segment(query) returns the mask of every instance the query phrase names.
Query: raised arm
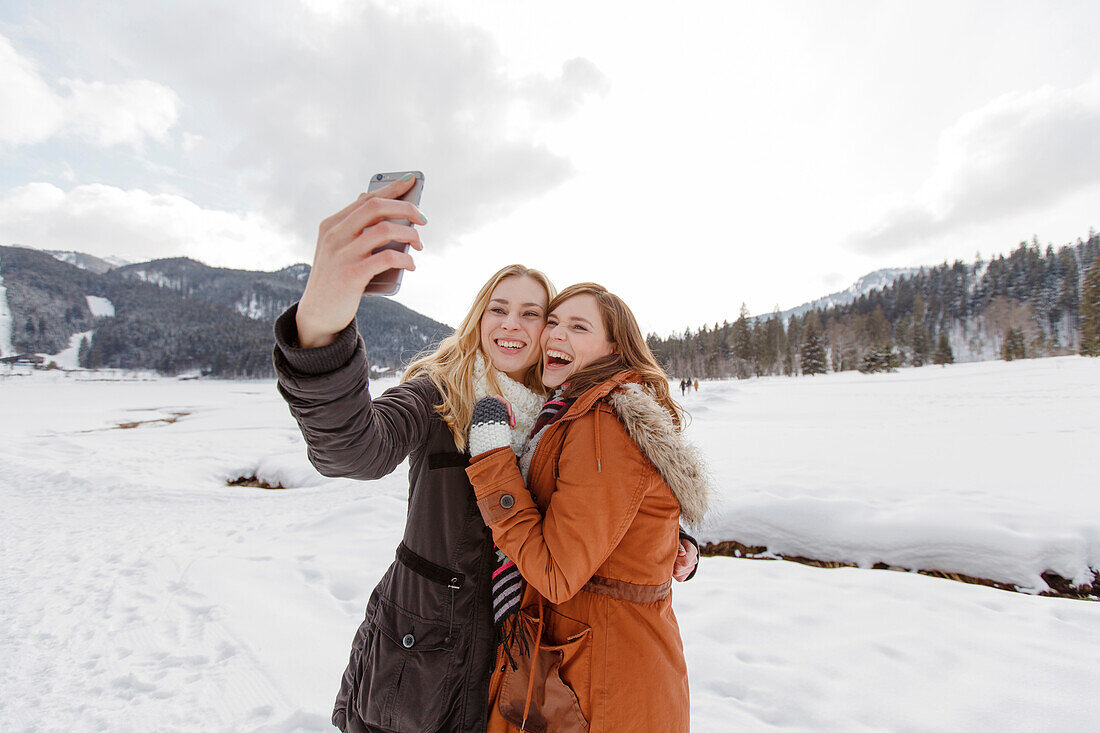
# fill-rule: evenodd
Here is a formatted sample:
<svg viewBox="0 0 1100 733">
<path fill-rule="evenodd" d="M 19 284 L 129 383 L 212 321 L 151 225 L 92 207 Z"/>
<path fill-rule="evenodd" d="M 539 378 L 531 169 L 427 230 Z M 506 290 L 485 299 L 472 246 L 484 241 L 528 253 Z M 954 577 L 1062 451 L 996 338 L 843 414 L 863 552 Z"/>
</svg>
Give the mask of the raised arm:
<svg viewBox="0 0 1100 733">
<path fill-rule="evenodd" d="M 387 475 L 418 445 L 426 439 L 435 391 L 422 382 L 398 385 L 373 402 L 369 393 L 367 357 L 354 320 L 364 289 L 374 276 L 392 268 L 415 269 L 409 253 L 380 248 L 389 241 L 403 242 L 418 250 L 423 248 L 414 226 L 427 221 L 414 205 L 397 199 L 413 185 L 412 175 L 372 192 L 362 194 L 353 202 L 321 223 L 312 267 L 301 300 L 276 320 L 274 360 L 280 392 L 287 402 L 307 442 L 311 462 L 323 475 L 370 479 Z M 392 219 L 407 219 L 410 225 L 397 224 Z"/>
<path fill-rule="evenodd" d="M 435 391 L 425 379 L 415 379 L 393 387 L 374 400 L 369 393 L 367 356 L 354 320 L 327 345 L 316 348 L 302 348 L 297 345 L 295 316 L 297 306 L 293 306 L 276 321 L 274 359 L 278 380 L 278 390 L 287 402 L 307 444 L 310 461 L 324 476 L 375 479 L 387 475 L 414 449 L 426 440 L 434 413 Z"/>
</svg>

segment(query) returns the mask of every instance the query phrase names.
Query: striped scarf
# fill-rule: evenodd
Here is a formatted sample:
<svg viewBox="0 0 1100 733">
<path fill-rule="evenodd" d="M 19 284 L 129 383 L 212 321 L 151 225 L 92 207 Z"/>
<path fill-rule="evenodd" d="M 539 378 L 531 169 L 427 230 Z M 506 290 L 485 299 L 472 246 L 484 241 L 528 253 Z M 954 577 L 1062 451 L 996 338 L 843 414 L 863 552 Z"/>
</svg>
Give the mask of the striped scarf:
<svg viewBox="0 0 1100 733">
<path fill-rule="evenodd" d="M 515 619 L 523 593 L 524 582 L 516 564 L 498 548 L 494 547 L 496 554 L 496 567 L 492 575 L 492 585 L 491 592 L 494 624 L 498 632 L 498 639 L 504 642 L 505 651 L 514 670 L 516 665 L 510 651 L 513 641 L 520 641 L 521 653 L 525 653 L 523 634 L 517 633 L 518 625 Z M 565 413 L 568 407 L 575 399 L 563 400 L 561 395 L 566 385 L 562 385 L 546 402 L 535 420 L 523 452 L 523 474 L 526 481 L 530 458 L 543 431 Z"/>
</svg>

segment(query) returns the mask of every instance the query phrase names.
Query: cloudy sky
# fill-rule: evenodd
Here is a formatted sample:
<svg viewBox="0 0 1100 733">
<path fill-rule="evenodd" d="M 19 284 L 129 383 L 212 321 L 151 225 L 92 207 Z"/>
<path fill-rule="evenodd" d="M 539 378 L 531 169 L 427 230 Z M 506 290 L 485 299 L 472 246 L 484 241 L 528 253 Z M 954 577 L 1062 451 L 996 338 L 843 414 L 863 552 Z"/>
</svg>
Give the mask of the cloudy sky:
<svg viewBox="0 0 1100 733">
<path fill-rule="evenodd" d="M 218 266 L 268 270 L 311 259 L 318 222 L 356 197 L 375 171 L 418 169 L 426 173 L 424 252 L 396 299 L 439 320 L 456 324 L 480 283 L 496 268 L 515 261 L 541 268 L 560 286 L 583 279 L 601 282 L 627 299 L 647 331 L 663 333 L 735 317 L 743 301 L 754 314 L 793 306 L 844 287 L 871 270 L 1007 252 L 1025 238 L 1063 245 L 1100 226 L 1100 8 L 1093 2 L 702 2 L 690 4 L 490 1 L 477 3 L 345 0 L 130 1 L 96 3 L 39 0 L 0 3 L 0 243 L 121 256 L 132 261 L 184 255 Z"/>
</svg>

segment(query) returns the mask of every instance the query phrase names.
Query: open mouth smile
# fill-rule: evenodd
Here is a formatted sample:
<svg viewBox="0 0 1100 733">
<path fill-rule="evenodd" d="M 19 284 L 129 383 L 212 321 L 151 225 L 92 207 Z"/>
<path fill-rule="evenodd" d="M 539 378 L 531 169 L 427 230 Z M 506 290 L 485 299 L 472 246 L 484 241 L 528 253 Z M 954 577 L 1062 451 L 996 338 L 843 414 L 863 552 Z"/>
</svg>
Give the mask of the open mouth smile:
<svg viewBox="0 0 1100 733">
<path fill-rule="evenodd" d="M 573 362 L 574 357 L 561 351 L 554 349 L 547 349 L 546 354 L 546 367 L 557 367 L 566 366 Z"/>
<path fill-rule="evenodd" d="M 521 341 L 510 339 L 496 339 L 494 342 L 501 351 L 510 354 L 514 354 L 519 352 L 526 348 L 527 344 Z"/>
</svg>

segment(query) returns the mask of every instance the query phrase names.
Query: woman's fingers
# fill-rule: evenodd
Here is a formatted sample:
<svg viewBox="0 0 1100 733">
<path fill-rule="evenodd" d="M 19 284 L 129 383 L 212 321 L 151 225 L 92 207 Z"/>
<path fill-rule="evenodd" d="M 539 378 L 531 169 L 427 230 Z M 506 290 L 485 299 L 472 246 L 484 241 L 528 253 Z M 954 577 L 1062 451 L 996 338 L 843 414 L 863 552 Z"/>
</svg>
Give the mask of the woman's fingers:
<svg viewBox="0 0 1100 733">
<path fill-rule="evenodd" d="M 396 250 L 383 248 L 388 242 L 395 241 L 419 250 L 422 246 L 419 236 L 412 226 L 395 223 L 393 219 L 423 224 L 427 221 L 413 204 L 395 199 L 407 192 L 416 182 L 412 176 L 405 180 L 394 181 L 369 193 L 364 193 L 340 211 L 321 222 L 313 265 L 295 317 L 302 346 L 318 346 L 328 344 L 354 317 L 365 287 L 373 277 L 389 269 L 415 270 L 412 258 L 400 245 Z"/>
<path fill-rule="evenodd" d="M 698 562 L 698 551 L 694 544 L 685 539 L 681 538 L 679 541 L 679 546 L 673 569 L 673 578 L 680 582 L 684 582 L 694 569 Z"/>
<path fill-rule="evenodd" d="M 509 427 L 513 430 L 516 426 L 516 420 L 514 411 L 509 401 L 502 396 L 496 396 L 496 398 L 504 405 L 507 410 L 509 419 Z"/>
<path fill-rule="evenodd" d="M 415 270 L 415 264 L 411 255 L 403 251 L 391 249 L 382 249 L 362 261 L 361 268 L 362 268 L 361 279 L 365 286 L 374 276 L 391 269 L 401 269 L 411 271 Z"/>
<path fill-rule="evenodd" d="M 695 564 L 688 564 L 686 558 L 682 557 L 678 557 L 673 569 L 673 578 L 679 582 L 684 582 L 690 573 Z"/>
<path fill-rule="evenodd" d="M 389 242 L 398 242 L 410 245 L 413 249 L 422 250 L 423 246 L 418 232 L 411 226 L 407 226 L 384 220 L 373 226 L 367 228 L 351 241 L 351 246 L 355 249 L 351 250 L 352 256 L 365 257 L 370 256 L 373 252 Z"/>
<path fill-rule="evenodd" d="M 411 189 L 415 184 L 415 177 L 410 175 L 406 178 L 393 181 L 373 191 L 362 195 L 368 198 L 396 198 L 402 195 Z"/>
<path fill-rule="evenodd" d="M 338 240 L 349 241 L 365 229 L 387 220 L 406 220 L 411 223 L 420 224 L 426 223 L 426 219 L 416 206 L 408 202 L 384 198 L 372 198 L 364 201 L 345 216 L 343 220 L 330 229 L 326 236 L 333 237 Z"/>
<path fill-rule="evenodd" d="M 356 200 L 349 204 L 340 211 L 322 221 L 320 228 L 320 234 L 324 234 L 330 229 L 341 222 L 352 212 L 369 200 L 377 198 L 395 199 L 407 192 L 415 183 L 415 178 L 411 177 L 406 180 L 397 180 L 368 193 L 361 193 Z M 410 218 L 408 217 L 396 217 L 400 218 Z"/>
</svg>

